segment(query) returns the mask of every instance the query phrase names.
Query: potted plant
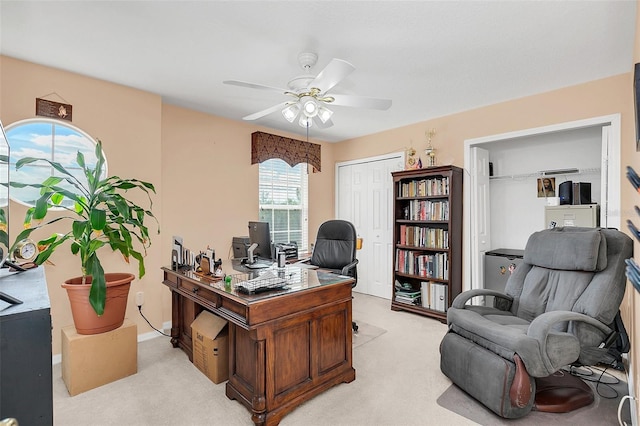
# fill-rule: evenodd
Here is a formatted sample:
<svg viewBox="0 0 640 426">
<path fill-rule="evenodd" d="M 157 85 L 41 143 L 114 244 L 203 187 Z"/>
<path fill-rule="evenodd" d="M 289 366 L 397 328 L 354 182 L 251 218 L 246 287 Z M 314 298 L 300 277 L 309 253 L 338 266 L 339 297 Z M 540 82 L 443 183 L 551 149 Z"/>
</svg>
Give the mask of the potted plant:
<svg viewBox="0 0 640 426">
<path fill-rule="evenodd" d="M 141 279 L 145 273 L 144 258 L 151 243 L 148 229 L 144 222 L 148 216 L 157 221 L 151 210 L 152 204 L 150 192 L 156 193 L 154 186 L 150 183 L 134 179 L 123 179 L 117 176 L 101 177 L 101 170 L 105 162 L 102 152 L 102 143 L 98 140 L 95 148 L 96 162 L 94 167 L 87 165 L 83 154 L 79 150 L 76 159 L 85 179 L 80 179 L 60 163 L 45 159 L 29 157 L 21 159 L 15 164 L 17 169 L 34 162 L 47 162 L 57 172 L 57 176 L 49 177 L 39 184 L 10 183 L 15 187 L 32 187 L 40 189 L 40 196 L 33 207 L 27 210 L 23 229 L 16 241 L 29 237 L 33 231 L 55 222 L 68 221 L 71 225 L 67 233 L 61 234 L 56 233 L 38 242 L 39 252 L 35 260 L 36 265 L 44 263 L 60 245 L 70 239 L 71 254 L 80 255 L 82 276 L 65 281 L 63 285 L 67 290 L 72 306 L 72 312 L 77 331 L 81 334 L 97 334 L 115 329 L 123 323 L 130 283 L 136 277 L 132 274 L 105 274 L 98 253 L 101 248 L 108 245 L 114 251 L 119 251 L 128 264 L 131 257 L 138 261 L 138 274 Z M 149 201 L 149 209 L 144 209 L 126 197 L 129 190 L 144 191 Z M 64 209 L 67 214 L 43 223 L 49 211 L 54 207 Z M 115 299 L 110 298 L 111 289 L 123 284 L 126 288 L 118 290 Z M 116 318 L 110 319 L 112 308 L 119 308 Z M 80 316 L 89 314 L 89 323 L 85 324 Z M 111 278 L 121 283 L 112 285 Z M 81 307 L 73 306 L 77 302 L 83 303 Z"/>
</svg>

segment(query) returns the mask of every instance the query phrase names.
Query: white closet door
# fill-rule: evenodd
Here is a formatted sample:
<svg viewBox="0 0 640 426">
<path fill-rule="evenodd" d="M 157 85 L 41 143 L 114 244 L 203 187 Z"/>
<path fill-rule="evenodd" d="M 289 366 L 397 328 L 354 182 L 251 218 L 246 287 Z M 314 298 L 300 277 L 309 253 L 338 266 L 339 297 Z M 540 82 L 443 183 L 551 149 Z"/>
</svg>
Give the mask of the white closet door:
<svg viewBox="0 0 640 426">
<path fill-rule="evenodd" d="M 366 160 L 337 166 L 337 217 L 351 221 L 356 228 L 359 237 L 363 238 L 363 248 L 356 253 L 359 260 L 358 269 L 358 284 L 353 291 L 391 299 L 393 234 L 392 222 L 393 218 L 392 205 L 393 189 L 391 171 L 402 170 L 403 160 L 400 155 L 389 158 Z"/>
</svg>

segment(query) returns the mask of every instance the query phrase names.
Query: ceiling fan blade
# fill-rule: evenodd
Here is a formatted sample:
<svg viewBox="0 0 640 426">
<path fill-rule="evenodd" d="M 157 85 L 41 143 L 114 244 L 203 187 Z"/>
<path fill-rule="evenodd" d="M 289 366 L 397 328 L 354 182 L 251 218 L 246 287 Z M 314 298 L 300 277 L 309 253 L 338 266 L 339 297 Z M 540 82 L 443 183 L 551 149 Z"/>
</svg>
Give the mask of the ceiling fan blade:
<svg viewBox="0 0 640 426">
<path fill-rule="evenodd" d="M 340 94 L 330 94 L 335 100 L 329 104 L 331 105 L 335 105 L 353 107 L 366 108 L 371 109 L 386 110 L 391 107 L 392 101 L 388 99 L 383 99 L 366 97 Z"/>
<path fill-rule="evenodd" d="M 318 116 L 315 116 L 313 119 L 315 125 L 319 128 L 323 129 L 328 128 L 334 125 L 334 124 L 331 119 L 329 119 L 324 123 L 320 120 Z"/>
<path fill-rule="evenodd" d="M 232 80 L 227 80 L 222 82 L 225 84 L 238 86 L 262 90 L 274 91 L 280 93 L 284 93 L 288 90 L 279 88 L 258 84 L 240 81 Z"/>
<path fill-rule="evenodd" d="M 334 57 L 329 64 L 323 69 L 309 85 L 310 88 L 316 88 L 320 89 L 320 93 L 324 93 L 328 91 L 354 71 L 355 67 L 348 62 Z"/>
<path fill-rule="evenodd" d="M 273 106 L 263 110 L 246 116 L 241 119 L 248 121 L 253 120 L 255 120 L 272 113 L 276 111 L 281 110 L 287 105 L 289 104 L 289 101 L 286 101 Z"/>
</svg>

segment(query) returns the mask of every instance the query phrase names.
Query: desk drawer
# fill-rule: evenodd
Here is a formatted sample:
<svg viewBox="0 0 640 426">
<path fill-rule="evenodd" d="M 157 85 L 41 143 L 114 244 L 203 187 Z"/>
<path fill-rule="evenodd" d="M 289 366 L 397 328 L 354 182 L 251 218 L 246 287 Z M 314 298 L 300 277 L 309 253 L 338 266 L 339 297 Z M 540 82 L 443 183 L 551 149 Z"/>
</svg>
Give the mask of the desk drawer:
<svg viewBox="0 0 640 426">
<path fill-rule="evenodd" d="M 214 292 L 210 290 L 205 286 L 194 283 L 180 279 L 178 279 L 178 289 L 191 295 L 194 301 L 195 300 L 203 302 L 208 306 L 217 307 L 221 304 L 221 297 Z"/>
<path fill-rule="evenodd" d="M 163 283 L 168 286 L 172 288 L 177 288 L 178 282 L 178 278 L 175 274 L 171 273 L 169 273 L 165 271 L 164 274 L 164 279 Z"/>
</svg>

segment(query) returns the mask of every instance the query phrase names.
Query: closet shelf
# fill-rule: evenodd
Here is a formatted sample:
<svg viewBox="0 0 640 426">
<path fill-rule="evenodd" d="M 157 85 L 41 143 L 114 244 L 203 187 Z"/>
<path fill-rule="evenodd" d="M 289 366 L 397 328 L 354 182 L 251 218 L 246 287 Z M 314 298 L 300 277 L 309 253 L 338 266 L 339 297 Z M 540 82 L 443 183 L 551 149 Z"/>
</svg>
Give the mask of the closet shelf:
<svg viewBox="0 0 640 426">
<path fill-rule="evenodd" d="M 583 169 L 578 169 L 578 171 L 573 173 L 565 173 L 551 174 L 543 172 L 535 172 L 519 174 L 502 175 L 496 176 L 492 176 L 488 179 L 493 180 L 512 179 L 516 179 L 539 178 L 545 176 L 564 176 L 573 175 L 596 174 L 600 174 L 602 168 L 585 168 Z"/>
</svg>

